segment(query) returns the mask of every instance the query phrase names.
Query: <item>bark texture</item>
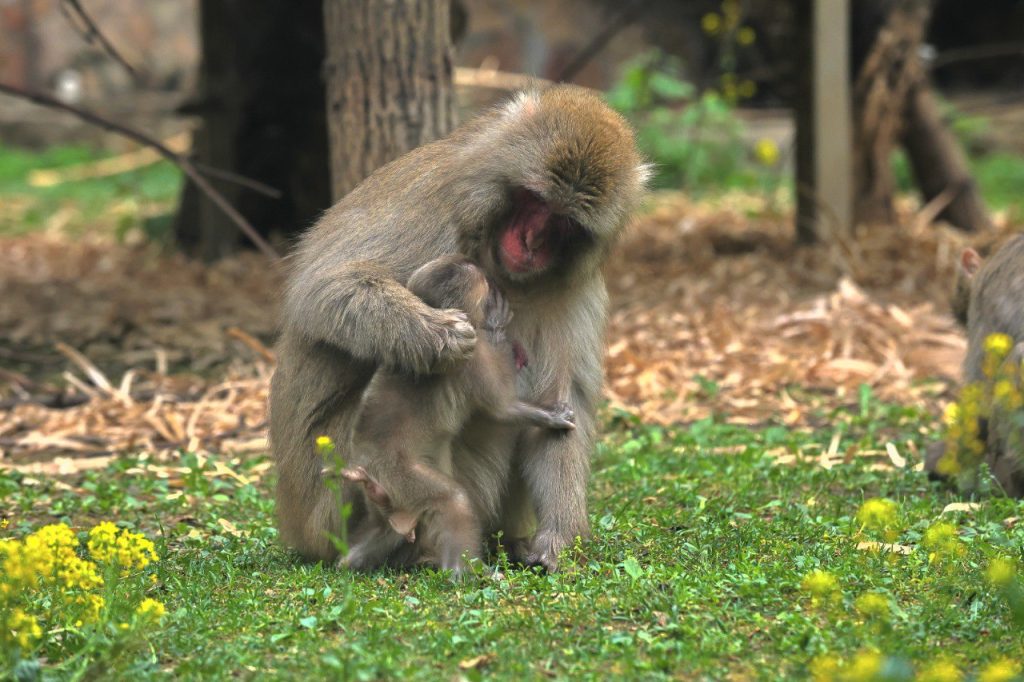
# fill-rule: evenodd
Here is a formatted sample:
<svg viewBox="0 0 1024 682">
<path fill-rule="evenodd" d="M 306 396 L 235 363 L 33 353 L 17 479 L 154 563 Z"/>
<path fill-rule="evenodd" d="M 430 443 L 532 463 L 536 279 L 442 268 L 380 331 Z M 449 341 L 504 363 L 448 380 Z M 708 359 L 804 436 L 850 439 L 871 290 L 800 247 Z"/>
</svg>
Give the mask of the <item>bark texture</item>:
<svg viewBox="0 0 1024 682">
<path fill-rule="evenodd" d="M 895 222 L 894 200 L 895 184 L 891 164 L 892 153 L 898 143 L 904 147 L 924 200 L 937 202 L 942 208 L 937 217 L 965 230 L 981 230 L 991 225 L 988 213 L 981 195 L 970 174 L 966 156 L 941 116 L 929 82 L 927 71 L 920 58 L 920 49 L 925 38 L 932 8 L 931 0 L 860 0 L 854 4 L 853 45 L 855 132 L 855 213 L 858 222 Z"/>
<path fill-rule="evenodd" d="M 449 0 L 324 0 L 323 6 L 327 53 L 325 66 L 332 194 L 335 200 L 340 199 L 377 168 L 418 146 L 446 135 L 455 126 L 456 110 L 452 80 L 453 60 L 450 37 L 451 13 Z"/>
</svg>

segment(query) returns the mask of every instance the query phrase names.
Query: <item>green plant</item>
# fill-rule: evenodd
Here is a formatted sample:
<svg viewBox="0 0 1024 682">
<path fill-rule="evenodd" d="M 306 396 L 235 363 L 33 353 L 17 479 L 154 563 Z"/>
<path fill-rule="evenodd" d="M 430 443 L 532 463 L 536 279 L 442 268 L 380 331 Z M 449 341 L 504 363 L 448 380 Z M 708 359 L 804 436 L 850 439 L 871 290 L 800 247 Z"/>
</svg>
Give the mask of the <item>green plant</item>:
<svg viewBox="0 0 1024 682">
<path fill-rule="evenodd" d="M 640 148 L 654 162 L 656 171 L 654 185 L 658 187 L 685 187 L 689 189 L 715 184 L 727 184 L 742 173 L 747 153 L 743 142 L 741 123 L 735 116 L 731 105 L 717 92 L 697 93 L 694 86 L 683 79 L 679 60 L 650 51 L 638 57 L 625 66 L 622 78 L 607 94 L 608 103 L 635 122 Z"/>
</svg>

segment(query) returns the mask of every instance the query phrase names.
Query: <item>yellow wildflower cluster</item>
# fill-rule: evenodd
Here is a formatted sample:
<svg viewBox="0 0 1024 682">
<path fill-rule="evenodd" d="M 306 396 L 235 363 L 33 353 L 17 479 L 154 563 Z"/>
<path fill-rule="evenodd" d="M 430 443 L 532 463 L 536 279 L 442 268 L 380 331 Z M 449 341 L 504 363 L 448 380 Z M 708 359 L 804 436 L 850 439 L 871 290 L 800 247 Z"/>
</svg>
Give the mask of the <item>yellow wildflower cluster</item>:
<svg viewBox="0 0 1024 682">
<path fill-rule="evenodd" d="M 812 660 L 808 667 L 812 679 L 818 682 L 867 682 L 879 679 L 879 674 L 882 670 L 885 663 L 885 657 L 880 653 L 872 649 L 865 649 L 858 652 L 848 661 L 844 661 L 835 655 L 827 654 L 819 656 Z"/>
<path fill-rule="evenodd" d="M 992 560 L 986 570 L 986 579 L 994 588 L 1005 588 L 1011 585 L 1016 579 L 1016 567 L 1013 561 L 1006 558 L 999 557 Z"/>
<path fill-rule="evenodd" d="M 158 559 L 154 544 L 141 534 L 119 529 L 112 522 L 102 522 L 90 531 L 87 545 L 90 555 L 95 561 L 119 565 L 123 571 L 140 570 Z"/>
<path fill-rule="evenodd" d="M 73 532 L 64 524 L 45 526 L 22 540 L 8 539 L 0 540 L 0 556 L 2 560 L 3 575 L 0 579 L 0 597 L 7 598 L 21 589 L 34 588 L 42 583 L 60 582 L 68 587 L 81 587 L 88 590 L 103 584 L 102 578 L 93 570 L 78 565 L 79 560 L 76 554 L 76 548 L 79 543 Z"/>
<path fill-rule="evenodd" d="M 938 464 L 938 472 L 945 475 L 962 477 L 970 481 L 984 457 L 986 445 L 981 436 L 981 424 L 983 420 L 996 418 L 1008 422 L 1012 419 L 1024 419 L 1024 367 L 1006 360 L 1013 347 L 1013 339 L 1005 334 L 996 333 L 988 336 L 984 342 L 983 372 L 986 380 L 965 385 L 958 400 L 947 407 L 944 416 L 946 451 Z"/>
<path fill-rule="evenodd" d="M 136 613 L 144 618 L 152 620 L 159 620 L 165 615 L 166 611 L 165 606 L 160 602 L 150 598 L 145 598 L 136 609 Z"/>
<path fill-rule="evenodd" d="M 854 604 L 858 612 L 865 617 L 880 620 L 888 620 L 891 614 L 891 607 L 889 599 L 885 595 L 875 592 L 867 592 L 857 597 Z"/>
<path fill-rule="evenodd" d="M 113 523 L 105 522 L 91 529 L 87 544 L 88 558 L 84 557 L 77 535 L 65 524 L 47 525 L 20 539 L 14 538 L 0 539 L 0 660 L 12 658 L 14 651 L 30 652 L 43 637 L 44 628 L 54 627 L 63 632 L 60 641 L 65 644 L 71 641 L 68 633 L 87 624 L 103 621 L 108 605 L 106 599 L 97 593 L 101 588 L 109 590 L 108 579 L 118 581 L 134 571 L 140 571 L 158 559 L 153 543 L 142 535 L 118 529 Z M 154 621 L 163 615 L 163 606 L 153 600 L 144 600 L 138 607 L 140 615 Z M 130 591 L 118 589 L 119 593 L 130 597 Z"/>
<path fill-rule="evenodd" d="M 720 60 L 725 70 L 720 79 L 721 96 L 729 103 L 734 103 L 741 99 L 749 99 L 757 93 L 756 83 L 749 79 L 738 79 L 735 73 L 736 47 L 746 48 L 756 43 L 757 33 L 753 27 L 742 24 L 742 12 L 739 0 L 721 0 L 720 11 L 706 13 L 700 20 L 701 29 L 707 35 L 717 37 L 720 41 L 722 52 Z"/>
<path fill-rule="evenodd" d="M 801 589 L 811 595 L 813 604 L 817 606 L 824 603 L 837 603 L 841 597 L 841 590 L 837 578 L 830 572 L 818 569 L 807 573 L 801 581 Z"/>
<path fill-rule="evenodd" d="M 922 536 L 921 545 L 929 551 L 929 561 L 957 559 L 966 553 L 966 547 L 960 538 L 954 525 L 944 522 L 938 522 L 929 527 Z"/>
<path fill-rule="evenodd" d="M 819 655 L 809 663 L 808 668 L 811 678 L 817 682 L 871 682 L 883 679 L 900 679 L 900 676 L 890 677 L 884 674 L 887 666 L 887 657 L 873 649 L 863 649 L 846 660 L 832 654 Z M 915 682 L 958 682 L 964 679 L 964 674 L 954 661 L 944 657 L 940 658 L 919 668 L 913 678 Z M 1019 662 L 1009 659 L 998 659 L 980 669 L 975 679 L 979 682 L 1010 682 L 1018 679 L 1024 669 Z"/>
<path fill-rule="evenodd" d="M 915 678 L 916 682 L 958 682 L 963 679 L 963 674 L 954 662 L 948 659 L 942 658 L 929 664 L 920 670 Z"/>
<path fill-rule="evenodd" d="M 1024 669 L 1020 662 L 1009 659 L 1000 659 L 989 664 L 980 671 L 977 677 L 978 682 L 1009 682 L 1020 678 L 1024 673 Z"/>
<path fill-rule="evenodd" d="M 42 630 L 37 620 L 20 608 L 15 608 L 10 611 L 9 615 L 5 620 L 6 627 L 0 634 L 0 638 L 6 643 L 14 643 L 22 650 L 29 650 L 42 636 Z"/>
<path fill-rule="evenodd" d="M 864 530 L 874 531 L 886 540 L 891 541 L 897 537 L 900 526 L 900 520 L 899 507 L 896 502 L 883 498 L 872 498 L 863 502 L 856 514 L 856 519 Z"/>
</svg>

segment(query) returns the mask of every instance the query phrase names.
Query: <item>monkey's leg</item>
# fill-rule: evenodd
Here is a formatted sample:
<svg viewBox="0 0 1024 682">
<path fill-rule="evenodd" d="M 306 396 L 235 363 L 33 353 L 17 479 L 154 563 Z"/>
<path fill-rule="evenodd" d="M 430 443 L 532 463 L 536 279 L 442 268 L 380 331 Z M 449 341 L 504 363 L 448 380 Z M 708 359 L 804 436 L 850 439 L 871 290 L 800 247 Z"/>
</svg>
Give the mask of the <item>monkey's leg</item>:
<svg viewBox="0 0 1024 682">
<path fill-rule="evenodd" d="M 589 538 L 589 524 L 587 516 L 586 493 L 590 469 L 590 459 L 596 427 L 592 409 L 585 407 L 580 391 L 574 391 L 575 430 L 558 433 L 546 429 L 525 435 L 522 456 L 522 475 L 537 515 L 538 528 L 525 558 L 527 563 L 543 565 L 549 571 L 557 571 L 559 553 L 566 547 L 572 545 L 577 537 Z"/>
<path fill-rule="evenodd" d="M 427 305 L 395 280 L 385 268 L 370 262 L 356 262 L 305 270 L 291 282 L 285 306 L 286 324 L 308 340 L 324 342 L 351 353 L 355 358 L 396 369 L 418 373 L 441 371 L 468 358 L 475 347 L 476 332 L 463 311 L 435 309 Z"/>
<path fill-rule="evenodd" d="M 505 413 L 495 416 L 501 421 L 512 424 L 537 426 L 543 428 L 558 430 L 575 430 L 575 414 L 567 403 L 557 403 L 550 410 L 524 402 L 518 401 L 509 406 Z"/>
<path fill-rule="evenodd" d="M 450 494 L 437 505 L 437 514 L 433 516 L 436 532 L 437 557 L 440 568 L 451 571 L 456 578 L 465 572 L 468 560 L 477 559 L 482 556 L 482 530 L 466 493 L 453 480 L 453 488 Z"/>
</svg>

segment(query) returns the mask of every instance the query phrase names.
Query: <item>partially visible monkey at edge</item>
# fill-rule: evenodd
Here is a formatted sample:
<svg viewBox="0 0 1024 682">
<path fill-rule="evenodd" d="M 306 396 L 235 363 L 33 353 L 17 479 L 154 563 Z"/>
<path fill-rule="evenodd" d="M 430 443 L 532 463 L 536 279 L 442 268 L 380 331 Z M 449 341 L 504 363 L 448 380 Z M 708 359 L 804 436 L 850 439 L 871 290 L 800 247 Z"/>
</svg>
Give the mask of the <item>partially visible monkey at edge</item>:
<svg viewBox="0 0 1024 682">
<path fill-rule="evenodd" d="M 519 401 L 516 395 L 516 372 L 528 363 L 518 346 L 505 333 L 512 314 L 503 296 L 478 267 L 461 256 L 434 259 L 412 274 L 406 287 L 433 308 L 463 310 L 477 332 L 477 343 L 470 360 L 444 373 L 420 376 L 379 369 L 365 391 L 354 434 L 352 457 L 341 474 L 345 479 L 363 484 L 368 518 L 352 529 L 344 564 L 359 571 L 379 567 L 405 542 L 420 542 L 419 560 L 461 574 L 467 559 L 481 558 L 484 539 L 477 515 L 464 488 L 452 478 L 451 443 L 470 421 L 569 430 L 574 428 L 572 411 L 562 404 L 545 409 Z M 497 431 L 498 437 L 507 437 L 506 431 Z"/>
<path fill-rule="evenodd" d="M 328 536 L 340 534 L 340 516 L 315 447 L 316 436 L 329 435 L 347 457 L 362 391 L 378 367 L 417 374 L 444 372 L 472 356 L 477 333 L 463 312 L 430 308 L 404 286 L 415 269 L 437 257 L 460 254 L 476 262 L 504 292 L 514 313 L 508 332 L 522 344 L 531 362 L 517 377 L 518 396 L 540 406 L 566 402 L 576 417 L 576 428 L 568 433 L 508 427 L 504 438 L 496 438 L 492 428 L 469 424 L 452 445 L 452 476 L 468 493 L 485 535 L 500 531 L 522 561 L 556 570 L 559 552 L 589 532 L 586 499 L 597 407 L 602 382 L 607 295 L 600 267 L 641 198 L 649 171 L 638 152 L 630 125 L 589 90 L 565 85 L 523 93 L 460 127 L 446 138 L 417 149 L 379 169 L 331 209 L 299 241 L 285 293 L 282 331 L 270 398 L 270 438 L 278 469 L 277 506 L 281 538 L 309 559 L 334 560 L 337 552 Z M 368 511 L 357 503 L 349 522 L 354 528 Z"/>
<path fill-rule="evenodd" d="M 963 367 L 964 385 L 988 380 L 983 370 L 986 337 L 997 332 L 1010 336 L 1014 345 L 1005 362 L 1019 367 L 1024 358 L 1024 235 L 1017 235 L 985 261 L 974 249 L 965 249 L 961 256 L 952 306 L 954 315 L 967 331 L 967 352 Z M 1003 416 L 995 415 L 992 419 L 983 420 L 979 427 L 980 436 L 985 444 L 985 459 L 997 481 L 1007 494 L 1016 497 L 1024 496 L 1024 452 L 1020 451 L 1024 438 L 1024 429 Z M 939 471 L 939 462 L 945 453 L 945 444 L 937 443 L 927 450 L 926 469 L 933 478 L 943 478 Z"/>
</svg>

